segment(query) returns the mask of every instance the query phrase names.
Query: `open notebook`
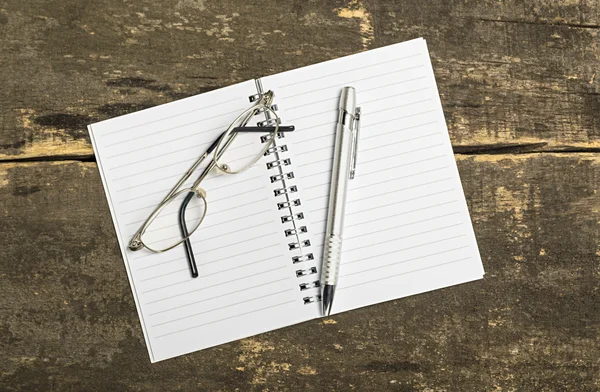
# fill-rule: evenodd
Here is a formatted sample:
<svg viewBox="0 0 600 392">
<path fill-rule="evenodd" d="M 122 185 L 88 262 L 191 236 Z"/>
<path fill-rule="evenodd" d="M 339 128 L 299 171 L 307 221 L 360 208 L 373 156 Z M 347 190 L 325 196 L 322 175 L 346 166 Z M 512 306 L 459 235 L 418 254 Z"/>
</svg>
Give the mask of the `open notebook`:
<svg viewBox="0 0 600 392">
<path fill-rule="evenodd" d="M 350 182 L 346 215 L 342 262 L 333 313 L 337 313 L 481 278 L 484 274 L 454 158 L 425 41 L 417 39 L 235 85 L 88 126 L 148 348 L 153 362 L 320 317 L 319 289 L 314 287 L 319 278 L 339 92 L 346 84 L 355 87 L 362 115 L 356 178 Z M 208 193 L 209 210 L 200 230 L 191 236 L 201 277 L 191 280 L 183 246 L 162 254 L 129 251 L 126 247 L 133 233 L 192 163 L 241 111 L 249 107 L 249 98 L 261 89 L 274 91 L 281 123 L 297 128 L 276 143 L 288 149 L 265 157 L 249 170 L 236 176 L 212 175 L 202 184 Z M 300 205 L 279 209 L 278 202 L 299 200 Z M 266 163 L 275 160 L 287 163 L 268 170 Z M 276 197 L 276 189 L 287 190 Z M 282 216 L 294 217 L 282 223 Z M 302 245 L 291 250 L 290 244 Z"/>
</svg>

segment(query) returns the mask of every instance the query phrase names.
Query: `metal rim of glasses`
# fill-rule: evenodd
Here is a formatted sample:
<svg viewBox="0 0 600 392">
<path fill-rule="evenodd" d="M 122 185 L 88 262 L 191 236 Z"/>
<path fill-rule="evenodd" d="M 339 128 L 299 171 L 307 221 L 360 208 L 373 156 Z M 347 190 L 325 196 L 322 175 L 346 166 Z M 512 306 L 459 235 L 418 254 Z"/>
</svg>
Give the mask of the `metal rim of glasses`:
<svg viewBox="0 0 600 392">
<path fill-rule="evenodd" d="M 129 249 L 134 250 L 145 248 L 154 253 L 161 253 L 172 249 L 185 242 L 198 228 L 204 219 L 207 209 L 206 192 L 198 186 L 209 170 L 206 170 L 190 188 L 186 188 L 176 191 L 179 186 L 190 177 L 192 173 L 209 153 L 207 152 L 195 162 L 185 175 L 180 180 L 171 191 L 169 195 L 159 204 L 133 237 L 130 242 Z M 270 106 L 274 95 L 269 91 L 262 95 L 260 102 L 242 112 L 230 125 L 224 133 L 220 136 L 214 149 L 211 166 L 215 167 L 220 171 L 226 174 L 234 174 L 243 172 L 254 166 L 273 144 L 278 134 L 280 120 L 277 114 Z M 201 197 L 204 204 L 204 211 L 199 223 L 176 243 L 164 249 L 155 249 L 147 245 L 143 240 L 143 236 L 151 224 L 166 206 L 184 192 L 194 192 L 197 197 Z M 275 130 L 271 132 L 269 140 L 265 141 L 265 146 L 255 158 L 241 170 L 233 171 L 227 164 L 219 164 L 220 150 L 222 143 L 226 143 L 223 148 L 227 149 L 237 135 L 232 133 L 239 121 L 241 126 L 246 126 L 252 117 L 261 113 L 267 113 L 275 118 L 271 119 L 267 116 L 268 121 L 273 122 Z"/>
<path fill-rule="evenodd" d="M 236 174 L 244 172 L 256 164 L 266 152 L 273 144 L 278 134 L 280 119 L 274 110 L 266 104 L 261 104 L 250 108 L 241 113 L 229 126 L 220 138 L 215 149 L 215 152 L 212 159 L 217 169 L 222 172 L 228 174 Z M 273 116 L 275 130 L 270 135 L 270 139 L 265 142 L 265 146 L 250 163 L 245 166 L 240 170 L 232 171 L 229 165 L 219 162 L 219 153 L 221 148 L 221 144 L 230 137 L 235 135 L 230 134 L 239 122 L 250 114 L 255 115 L 267 112 Z M 249 121 L 244 121 L 242 122 L 246 123 Z"/>
<path fill-rule="evenodd" d="M 150 216 L 142 227 L 139 238 L 143 246 L 150 251 L 154 253 L 162 253 L 170 250 L 181 244 L 189 238 L 198 228 L 200 226 L 206 215 L 207 209 L 206 193 L 204 189 L 200 188 L 193 189 L 191 188 L 185 188 L 178 191 L 172 195 L 162 203 L 159 206 Z M 194 193 L 196 197 L 201 198 L 204 206 L 202 215 L 198 223 L 190 230 L 188 229 L 188 236 L 182 236 L 179 241 L 172 245 L 162 249 L 155 249 L 144 242 L 144 235 L 146 231 L 162 210 L 180 195 L 184 193 L 190 193 L 190 191 Z"/>
</svg>

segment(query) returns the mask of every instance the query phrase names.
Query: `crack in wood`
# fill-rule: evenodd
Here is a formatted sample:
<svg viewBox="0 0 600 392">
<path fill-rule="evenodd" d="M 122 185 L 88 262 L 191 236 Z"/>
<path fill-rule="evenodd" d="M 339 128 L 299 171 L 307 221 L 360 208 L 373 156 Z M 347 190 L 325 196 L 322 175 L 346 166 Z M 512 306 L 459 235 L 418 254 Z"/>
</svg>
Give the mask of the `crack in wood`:
<svg viewBox="0 0 600 392">
<path fill-rule="evenodd" d="M 583 24 L 564 22 L 556 22 L 536 21 L 514 20 L 501 19 L 483 18 L 477 18 L 476 20 L 487 22 L 491 22 L 511 24 L 519 24 L 534 25 L 545 26 L 568 27 L 572 28 L 593 29 L 599 29 L 600 25 L 596 24 Z"/>
</svg>

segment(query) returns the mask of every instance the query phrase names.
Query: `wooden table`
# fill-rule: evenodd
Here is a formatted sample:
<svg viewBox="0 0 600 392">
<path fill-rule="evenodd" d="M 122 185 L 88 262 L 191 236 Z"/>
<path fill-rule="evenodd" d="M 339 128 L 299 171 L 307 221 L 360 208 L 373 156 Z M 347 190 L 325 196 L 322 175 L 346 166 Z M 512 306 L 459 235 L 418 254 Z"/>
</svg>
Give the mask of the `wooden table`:
<svg viewBox="0 0 600 392">
<path fill-rule="evenodd" d="M 0 6 L 0 387 L 2 391 L 119 391 L 123 390 L 292 391 L 598 391 L 600 387 L 600 65 L 600 2 L 559 0 L 313 1 L 106 0 L 91 2 L 82 1 L 2 0 Z M 427 38 L 461 176 L 486 271 L 484 280 L 353 311 L 324 320 L 313 321 L 156 364 L 150 365 L 87 131 L 86 124 L 250 79 L 421 36 Z"/>
</svg>

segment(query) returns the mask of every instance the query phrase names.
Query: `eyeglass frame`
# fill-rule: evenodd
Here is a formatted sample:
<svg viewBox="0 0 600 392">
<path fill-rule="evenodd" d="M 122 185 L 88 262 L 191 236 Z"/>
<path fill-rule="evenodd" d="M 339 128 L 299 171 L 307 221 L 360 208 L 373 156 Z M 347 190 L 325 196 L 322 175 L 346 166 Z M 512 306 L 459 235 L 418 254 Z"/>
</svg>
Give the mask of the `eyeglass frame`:
<svg viewBox="0 0 600 392">
<path fill-rule="evenodd" d="M 279 132 L 287 132 L 295 130 L 293 126 L 279 127 L 280 120 L 272 107 L 274 96 L 272 90 L 259 95 L 251 107 L 242 112 L 230 125 L 189 168 L 181 178 L 157 206 L 134 234 L 128 245 L 128 250 L 137 251 L 145 248 L 154 253 L 161 253 L 171 250 L 183 243 L 190 268 L 193 277 L 198 277 L 198 272 L 194 256 L 189 239 L 201 224 L 206 214 L 207 208 L 206 191 L 200 185 L 210 172 L 215 168 L 225 174 L 236 174 L 244 172 L 255 165 L 274 143 Z M 182 239 L 173 245 L 163 249 L 153 249 L 143 242 L 142 236 L 164 207 L 185 191 L 189 192 L 179 208 L 179 223 Z M 242 170 L 232 171 L 228 165 L 219 163 L 218 161 L 240 132 L 251 132 L 270 133 L 270 137 L 265 146 L 252 162 L 246 166 Z M 201 198 L 204 204 L 204 210 L 200 221 L 190 233 L 185 222 L 185 211 L 188 204 L 194 195 Z M 262 126 L 250 127 L 246 126 L 253 117 L 264 112 L 269 112 L 275 117 L 267 122 L 275 126 Z M 183 185 L 214 150 L 211 161 L 190 188 L 182 188 Z M 235 126 L 238 122 L 240 126 Z"/>
</svg>

